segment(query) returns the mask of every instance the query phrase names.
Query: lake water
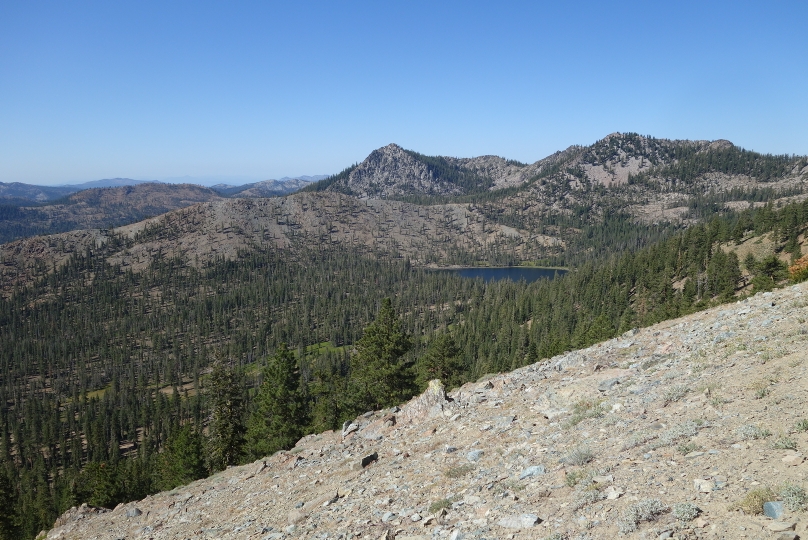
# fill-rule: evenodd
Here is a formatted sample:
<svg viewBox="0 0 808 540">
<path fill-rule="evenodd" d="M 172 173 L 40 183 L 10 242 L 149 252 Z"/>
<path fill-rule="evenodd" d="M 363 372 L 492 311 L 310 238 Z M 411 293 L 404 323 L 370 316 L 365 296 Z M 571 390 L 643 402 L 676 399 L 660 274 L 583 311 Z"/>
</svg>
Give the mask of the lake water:
<svg viewBox="0 0 808 540">
<path fill-rule="evenodd" d="M 533 267 L 476 267 L 472 268 L 463 268 L 442 270 L 453 272 L 463 277 L 475 279 L 479 277 L 487 281 L 507 279 L 514 281 L 523 280 L 527 282 L 532 282 L 542 278 L 552 279 L 557 275 L 563 275 L 567 271 L 553 269 Z"/>
</svg>

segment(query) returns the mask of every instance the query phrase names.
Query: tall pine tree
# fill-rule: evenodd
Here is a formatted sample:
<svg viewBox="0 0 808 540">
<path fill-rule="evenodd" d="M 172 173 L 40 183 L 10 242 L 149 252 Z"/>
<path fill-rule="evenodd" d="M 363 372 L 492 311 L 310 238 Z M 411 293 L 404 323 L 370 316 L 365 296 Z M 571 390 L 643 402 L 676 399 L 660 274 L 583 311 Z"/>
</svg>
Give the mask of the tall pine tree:
<svg viewBox="0 0 808 540">
<path fill-rule="evenodd" d="M 352 412 L 356 414 L 385 407 L 399 403 L 412 395 L 415 389 L 413 372 L 403 358 L 412 347 L 410 338 L 403 329 L 393 309 L 390 298 L 384 298 L 375 321 L 365 328 L 362 338 L 356 342 L 354 355 L 351 360 L 351 372 L 349 382 L 349 397 Z"/>
<path fill-rule="evenodd" d="M 241 374 L 230 364 L 219 360 L 214 363 L 209 384 L 209 399 L 211 410 L 208 445 L 208 466 L 211 471 L 222 470 L 228 466 L 237 464 L 241 457 L 244 445 L 245 423 L 244 425 L 245 407 L 243 392 L 244 385 Z"/>
<path fill-rule="evenodd" d="M 263 372 L 263 379 L 254 403 L 254 408 L 249 420 L 247 434 L 247 449 L 250 456 L 256 459 L 273 453 L 279 450 L 291 448 L 301 436 L 306 424 L 305 405 L 300 386 L 300 380 L 295 357 L 283 342 L 270 358 Z"/>
</svg>

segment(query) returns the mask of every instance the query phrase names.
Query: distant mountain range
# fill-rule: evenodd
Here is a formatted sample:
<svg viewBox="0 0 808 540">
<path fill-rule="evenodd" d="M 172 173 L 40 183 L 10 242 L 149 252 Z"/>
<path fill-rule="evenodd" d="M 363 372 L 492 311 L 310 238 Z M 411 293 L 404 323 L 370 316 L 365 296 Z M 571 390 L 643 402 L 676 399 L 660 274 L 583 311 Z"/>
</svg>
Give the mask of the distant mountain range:
<svg viewBox="0 0 808 540">
<path fill-rule="evenodd" d="M 285 177 L 278 180 L 270 179 L 269 180 L 236 186 L 225 184 L 218 184 L 210 187 L 224 196 L 235 196 L 249 198 L 255 198 L 277 196 L 284 195 L 295 192 L 317 181 L 328 178 L 328 175 L 317 175 L 313 176 L 304 176 L 293 178 Z"/>
<path fill-rule="evenodd" d="M 177 181 L 168 182 L 164 180 L 140 180 L 125 178 L 114 178 L 91 181 L 77 184 L 66 184 L 55 186 L 47 186 L 21 183 L 17 182 L 7 183 L 0 182 L 0 204 L 23 206 L 52 202 L 83 190 L 90 189 L 132 186 L 147 184 L 177 184 Z M 328 177 L 327 175 L 293 177 L 286 177 L 276 180 L 272 179 L 263 181 L 237 185 L 219 183 L 210 187 L 223 196 L 235 196 L 252 198 L 285 195 L 296 191 L 312 183 Z M 183 177 L 189 181 L 180 183 L 206 186 L 205 182 L 194 182 L 195 178 L 189 177 Z"/>
</svg>

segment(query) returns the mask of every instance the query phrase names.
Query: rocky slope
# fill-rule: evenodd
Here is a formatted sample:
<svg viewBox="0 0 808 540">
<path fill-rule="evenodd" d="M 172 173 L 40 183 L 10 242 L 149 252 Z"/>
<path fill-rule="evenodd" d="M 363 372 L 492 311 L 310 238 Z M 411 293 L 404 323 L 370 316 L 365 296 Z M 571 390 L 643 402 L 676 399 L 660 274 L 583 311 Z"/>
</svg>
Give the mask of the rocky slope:
<svg viewBox="0 0 808 540">
<path fill-rule="evenodd" d="M 318 175 L 313 177 L 307 176 L 300 178 L 286 178 L 278 180 L 272 179 L 238 186 L 222 185 L 217 185 L 211 187 L 221 195 L 252 198 L 271 197 L 280 196 L 296 192 L 317 181 L 327 177 L 326 175 Z"/>
<path fill-rule="evenodd" d="M 428 196 L 434 201 L 446 197 L 490 193 L 486 201 L 506 220 L 525 228 L 550 216 L 582 215 L 585 222 L 595 223 L 609 213 L 625 212 L 647 222 L 687 220 L 692 213 L 693 200 L 710 196 L 726 207 L 751 202 L 764 191 L 773 199 L 808 194 L 808 159 L 783 156 L 765 156 L 737 148 L 729 140 L 693 141 L 660 139 L 628 133 L 613 133 L 589 146 L 574 146 L 531 164 L 520 163 L 495 156 L 468 158 L 425 156 L 392 144 L 374 151 L 362 163 L 309 188 L 346 193 L 364 199 L 380 199 Z M 495 193 L 503 188 L 513 188 L 499 196 Z"/>
<path fill-rule="evenodd" d="M 426 393 L 399 408 L 370 412 L 347 424 L 341 433 L 328 432 L 303 438 L 293 449 L 109 511 L 84 506 L 67 511 L 47 534 L 48 539 L 314 538 L 433 539 L 511 538 L 596 539 L 618 538 L 796 538 L 807 534 L 808 519 L 799 488 L 808 488 L 808 371 L 808 282 L 625 334 L 619 338 L 445 392 L 434 382 Z M 765 501 L 777 502 L 782 487 L 789 485 L 783 506 L 769 505 L 776 520 L 755 513 Z M 771 487 L 757 505 L 746 504 L 751 496 Z"/>
<path fill-rule="evenodd" d="M 409 196 L 443 196 L 462 195 L 522 185 L 549 163 L 556 161 L 557 154 L 531 165 L 527 165 L 495 156 L 483 156 L 472 158 L 460 158 L 440 156 L 425 156 L 410 150 L 406 150 L 395 144 L 390 144 L 372 152 L 362 163 L 340 175 L 322 182 L 325 189 L 349 194 L 363 199 L 404 197 Z"/>
<path fill-rule="evenodd" d="M 292 257 L 297 250 L 347 246 L 371 253 L 410 257 L 415 264 L 426 264 L 444 261 L 453 253 L 480 253 L 493 249 L 512 252 L 516 258 L 536 258 L 539 254 L 563 248 L 563 242 L 555 238 L 498 224 L 480 214 L 475 207 L 450 204 L 425 207 L 396 201 L 372 200 L 364 201 L 339 193 L 299 193 L 284 198 L 250 199 L 226 199 L 182 209 L 148 220 L 110 230 L 89 230 L 29 238 L 0 245 L 0 289 L 8 290 L 15 284 L 28 283 L 66 261 L 70 254 L 104 244 L 115 235 L 122 235 L 131 241 L 109 258 L 109 262 L 136 271 L 146 267 L 158 254 L 182 257 L 191 264 L 202 264 L 218 257 L 234 259 L 241 250 L 261 248 L 287 249 Z"/>
</svg>

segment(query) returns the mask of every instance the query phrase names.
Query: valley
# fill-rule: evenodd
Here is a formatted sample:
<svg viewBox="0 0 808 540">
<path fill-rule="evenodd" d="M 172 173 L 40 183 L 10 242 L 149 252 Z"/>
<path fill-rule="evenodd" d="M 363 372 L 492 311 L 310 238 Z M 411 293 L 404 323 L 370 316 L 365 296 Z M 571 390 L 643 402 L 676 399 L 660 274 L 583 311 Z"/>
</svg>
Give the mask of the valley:
<svg viewBox="0 0 808 540">
<path fill-rule="evenodd" d="M 109 508 L 176 487 L 234 465 L 265 457 L 247 443 L 224 465 L 209 460 L 219 380 L 232 380 L 245 440 L 255 440 L 255 419 L 266 380 L 286 361 L 290 400 L 300 406 L 294 421 L 275 423 L 274 448 L 290 449 L 285 440 L 336 429 L 370 409 L 397 405 L 425 389 L 431 374 L 440 373 L 448 389 L 528 366 L 544 371 L 548 360 L 630 332 L 768 291 L 802 279 L 801 258 L 808 250 L 808 162 L 805 157 L 759 155 L 720 141 L 672 141 L 630 134 L 613 134 L 592 145 L 572 147 L 529 165 L 493 156 L 466 159 L 423 155 L 391 145 L 376 150 L 362 163 L 283 197 L 226 197 L 196 186 L 110 188 L 73 194 L 69 204 L 31 208 L 29 227 L 64 227 L 60 234 L 19 238 L 0 245 L 0 419 L 5 435 L 0 443 L 7 479 L 18 493 L 11 503 L 23 537 L 33 537 L 67 509 L 84 503 Z M 433 269 L 457 266 L 510 266 L 524 263 L 570 268 L 563 277 L 532 282 L 470 280 Z M 371 369 L 359 364 L 365 336 L 375 336 L 385 308 L 398 353 Z M 392 381 L 384 404 L 367 389 L 378 380 Z M 180 474 L 170 464 L 192 458 L 196 464 Z"/>
</svg>

